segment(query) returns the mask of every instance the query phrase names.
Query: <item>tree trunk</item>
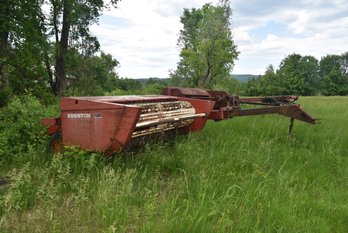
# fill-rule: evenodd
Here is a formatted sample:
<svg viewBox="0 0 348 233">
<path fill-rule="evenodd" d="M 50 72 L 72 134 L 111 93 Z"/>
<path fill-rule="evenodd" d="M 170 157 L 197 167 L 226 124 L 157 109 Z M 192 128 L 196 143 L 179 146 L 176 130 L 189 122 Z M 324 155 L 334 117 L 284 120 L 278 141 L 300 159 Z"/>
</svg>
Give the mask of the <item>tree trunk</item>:
<svg viewBox="0 0 348 233">
<path fill-rule="evenodd" d="M 66 70 L 65 65 L 65 59 L 68 48 L 68 44 L 70 25 L 70 18 L 69 20 L 72 5 L 72 1 L 70 0 L 65 0 L 64 2 L 63 11 L 63 15 L 62 28 L 60 41 L 58 43 L 58 48 L 56 60 L 56 77 L 55 84 L 53 88 L 55 93 L 61 95 L 63 94 L 67 86 Z"/>
<path fill-rule="evenodd" d="M 54 85 L 53 74 L 51 70 L 51 67 L 49 57 L 47 50 L 45 50 L 44 53 L 45 65 L 47 73 L 49 80 L 50 85 L 53 90 Z"/>
<path fill-rule="evenodd" d="M 0 87 L 4 89 L 8 89 L 9 87 L 9 81 L 8 77 L 3 71 L 4 67 L 6 66 L 6 62 L 8 53 L 8 42 L 9 32 L 0 32 Z"/>
<path fill-rule="evenodd" d="M 8 26 L 10 19 L 10 13 L 11 9 L 10 6 L 11 6 L 9 1 L 5 1 L 1 0 L 0 3 L 0 88 L 5 90 L 9 88 L 9 76 L 5 73 L 5 68 L 8 62 L 9 50 L 9 30 Z"/>
<path fill-rule="evenodd" d="M 201 88 L 206 88 L 209 83 L 211 80 L 212 76 L 211 71 L 213 66 L 210 62 L 210 57 L 212 53 L 213 49 L 212 47 L 212 49 L 208 49 L 207 58 L 206 56 L 207 68 L 206 73 L 203 77 L 198 80 L 198 87 Z"/>
</svg>

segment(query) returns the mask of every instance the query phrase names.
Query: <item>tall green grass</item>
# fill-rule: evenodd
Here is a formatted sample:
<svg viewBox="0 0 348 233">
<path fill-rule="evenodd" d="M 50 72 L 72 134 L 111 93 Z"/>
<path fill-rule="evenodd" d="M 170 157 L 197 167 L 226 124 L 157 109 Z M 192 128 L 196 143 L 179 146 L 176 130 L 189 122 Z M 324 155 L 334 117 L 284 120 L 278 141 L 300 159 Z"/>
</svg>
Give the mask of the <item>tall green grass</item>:
<svg viewBox="0 0 348 233">
<path fill-rule="evenodd" d="M 33 149 L 22 155 L 21 160 L 7 162 L 11 169 L 5 174 L 11 181 L 11 185 L 0 187 L 0 232 L 344 232 L 348 231 L 348 97 L 307 97 L 300 99 L 304 109 L 314 116 L 322 118 L 322 124 L 311 125 L 296 121 L 294 127 L 294 135 L 289 138 L 287 134 L 289 119 L 279 116 L 242 117 L 216 123 L 210 121 L 202 132 L 176 138 L 174 142 L 149 144 L 136 154 L 126 153 L 111 159 L 103 158 L 100 154 L 83 152 L 70 149 L 62 156 L 50 157 L 44 149 Z"/>
</svg>

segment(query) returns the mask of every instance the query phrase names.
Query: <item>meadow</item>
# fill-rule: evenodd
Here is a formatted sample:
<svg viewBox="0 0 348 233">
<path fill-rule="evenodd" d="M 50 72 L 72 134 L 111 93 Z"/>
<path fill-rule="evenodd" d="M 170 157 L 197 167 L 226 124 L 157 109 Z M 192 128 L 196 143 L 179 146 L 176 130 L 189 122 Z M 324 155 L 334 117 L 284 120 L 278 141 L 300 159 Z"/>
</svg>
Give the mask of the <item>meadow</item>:
<svg viewBox="0 0 348 233">
<path fill-rule="evenodd" d="M 108 159 L 97 153 L 89 153 L 70 148 L 63 155 L 51 157 L 47 149 L 48 140 L 41 128 L 35 136 L 27 135 L 28 140 L 23 143 L 16 142 L 25 132 L 12 136 L 10 130 L 0 132 L 0 177 L 5 177 L 11 182 L 0 187 L 0 232 L 191 232 L 348 232 L 348 97 L 303 97 L 299 100 L 306 112 L 321 119 L 322 124 L 312 125 L 295 121 L 292 137 L 288 137 L 287 131 L 290 119 L 277 115 L 242 117 L 220 122 L 209 122 L 201 132 L 179 137 L 170 142 L 149 143 L 136 153 L 124 153 Z M 57 110 L 38 106 L 25 112 L 29 117 L 34 108 L 44 113 L 34 115 L 56 114 Z M 20 120 L 25 129 L 36 129 L 36 118 Z M 20 151 L 10 147 L 11 143 L 23 147 Z M 18 102 L 12 109 L 23 109 Z"/>
</svg>

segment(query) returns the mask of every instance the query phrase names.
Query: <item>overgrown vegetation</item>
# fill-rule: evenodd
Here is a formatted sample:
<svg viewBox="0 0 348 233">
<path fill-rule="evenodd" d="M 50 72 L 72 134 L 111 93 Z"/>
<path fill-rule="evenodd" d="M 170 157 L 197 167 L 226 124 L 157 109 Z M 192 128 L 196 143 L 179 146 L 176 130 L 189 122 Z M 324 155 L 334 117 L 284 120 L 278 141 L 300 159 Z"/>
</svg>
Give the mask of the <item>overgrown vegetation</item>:
<svg viewBox="0 0 348 233">
<path fill-rule="evenodd" d="M 0 163 L 1 161 L 0 169 L 5 172 L 8 168 L 7 165 L 18 162 L 19 164 L 23 158 L 23 154 L 26 154 L 31 151 L 35 151 L 46 150 L 42 146 L 46 147 L 48 138 L 46 135 L 46 130 L 40 123 L 41 119 L 50 115 L 58 115 L 59 111 L 57 103 L 50 105 L 50 107 L 46 107 L 36 98 L 30 95 L 24 95 L 12 98 L 8 105 L 0 110 Z"/>
<path fill-rule="evenodd" d="M 105 158 L 101 154 L 82 152 L 70 147 L 63 155 L 51 157 L 47 149 L 48 138 L 43 134 L 43 128 L 39 126 L 38 119 L 43 116 L 56 115 L 57 109 L 47 109 L 34 97 L 12 99 L 7 108 L 1 109 L 0 152 L 1 165 L 0 176 L 10 180 L 10 184 L 0 186 L 0 232 L 7 232 L 256 232 L 348 232 L 348 216 L 347 193 L 348 175 L 346 167 L 348 149 L 346 145 L 348 138 L 343 126 L 348 116 L 347 97 L 312 97 L 302 98 L 301 102 L 306 110 L 323 119 L 323 124 L 314 126 L 299 122 L 295 122 L 294 137 L 288 138 L 287 133 L 288 119 L 277 116 L 265 116 L 238 118 L 218 123 L 210 122 L 202 132 L 179 137 L 171 142 L 149 144 L 136 154 L 125 153 L 111 158 Z"/>
<path fill-rule="evenodd" d="M 98 42 L 88 30 L 88 26 L 97 21 L 101 11 L 108 6 L 101 0 L 84 1 L 66 0 L 13 1 L 5 0 L 0 2 L 0 232 L 243 232 L 348 232 L 348 179 L 347 134 L 344 127 L 348 116 L 348 97 L 308 97 L 301 100 L 306 110 L 323 119 L 324 124 L 313 126 L 296 122 L 293 137 L 287 138 L 287 119 L 275 116 L 245 117 L 217 123 L 209 122 L 202 132 L 179 137 L 172 141 L 151 143 L 135 154 L 127 152 L 107 158 L 100 154 L 85 152 L 67 147 L 63 155 L 51 156 L 48 146 L 49 138 L 40 122 L 42 118 L 59 116 L 58 95 L 103 95 L 158 94 L 164 86 L 174 85 L 207 87 L 245 95 L 275 95 L 290 94 L 313 95 L 348 95 L 348 53 L 325 56 L 319 61 L 313 57 L 294 54 L 286 56 L 276 71 L 271 66 L 262 77 L 243 84 L 230 77 L 230 71 L 238 54 L 230 29 L 231 10 L 227 1 L 222 0 L 218 6 L 207 4 L 200 9 L 186 9 L 181 19 L 184 25 L 179 41 L 182 45 L 181 58 L 178 67 L 169 80 L 150 79 L 145 83 L 127 78 L 120 78 L 116 72 L 118 61 L 111 56 L 100 51 Z M 116 6 L 119 0 L 111 0 L 112 6 Z M 43 12 L 43 4 L 49 8 L 49 12 Z"/>
</svg>

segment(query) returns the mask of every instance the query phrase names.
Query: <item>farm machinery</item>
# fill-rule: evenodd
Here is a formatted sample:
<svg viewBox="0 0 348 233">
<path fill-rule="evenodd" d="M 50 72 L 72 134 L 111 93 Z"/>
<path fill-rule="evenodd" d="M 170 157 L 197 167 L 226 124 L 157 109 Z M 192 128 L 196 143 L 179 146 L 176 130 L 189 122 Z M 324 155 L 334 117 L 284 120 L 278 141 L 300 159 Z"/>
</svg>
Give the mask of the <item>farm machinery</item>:
<svg viewBox="0 0 348 233">
<path fill-rule="evenodd" d="M 301 109 L 300 105 L 295 103 L 299 96 L 284 96 L 249 98 L 242 98 L 224 91 L 210 91 L 194 88 L 186 88 L 168 87 L 163 89 L 162 95 L 128 96 L 69 97 L 61 97 L 60 101 L 61 117 L 43 119 L 41 123 L 48 126 L 48 133 L 51 137 L 51 148 L 53 153 L 60 152 L 64 146 L 77 146 L 85 150 L 102 152 L 106 154 L 111 154 L 162 137 L 180 134 L 185 134 L 202 130 L 208 120 L 220 121 L 239 116 L 244 116 L 270 114 L 279 114 L 290 118 L 289 135 L 293 127 L 294 119 L 314 124 L 318 121 Z M 258 106 L 242 108 L 241 105 Z"/>
</svg>

